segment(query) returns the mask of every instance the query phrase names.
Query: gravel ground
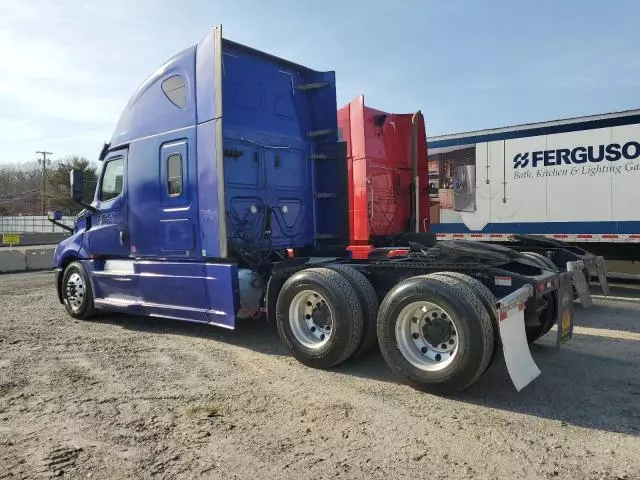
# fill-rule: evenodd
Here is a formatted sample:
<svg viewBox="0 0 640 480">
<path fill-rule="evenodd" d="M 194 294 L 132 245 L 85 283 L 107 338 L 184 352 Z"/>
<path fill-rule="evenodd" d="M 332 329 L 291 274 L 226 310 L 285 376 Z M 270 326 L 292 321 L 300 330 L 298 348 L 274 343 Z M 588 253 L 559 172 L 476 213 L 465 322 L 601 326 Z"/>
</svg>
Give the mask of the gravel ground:
<svg viewBox="0 0 640 480">
<path fill-rule="evenodd" d="M 300 479 L 345 478 L 514 479 L 518 478 L 639 479 L 640 471 L 640 303 L 636 300 L 597 300 L 593 310 L 579 310 L 573 341 L 559 350 L 554 347 L 554 331 L 533 347 L 533 355 L 543 374 L 519 394 L 510 383 L 503 361 L 497 361 L 473 388 L 451 399 L 427 395 L 396 383 L 378 352 L 329 372 L 307 369 L 288 356 L 272 330 L 263 324 L 244 324 L 235 332 L 169 321 L 112 315 L 89 322 L 71 321 L 56 300 L 50 273 L 0 275 L 0 478 L 239 478 Z M 619 297 L 638 297 L 636 291 L 617 291 Z"/>
</svg>

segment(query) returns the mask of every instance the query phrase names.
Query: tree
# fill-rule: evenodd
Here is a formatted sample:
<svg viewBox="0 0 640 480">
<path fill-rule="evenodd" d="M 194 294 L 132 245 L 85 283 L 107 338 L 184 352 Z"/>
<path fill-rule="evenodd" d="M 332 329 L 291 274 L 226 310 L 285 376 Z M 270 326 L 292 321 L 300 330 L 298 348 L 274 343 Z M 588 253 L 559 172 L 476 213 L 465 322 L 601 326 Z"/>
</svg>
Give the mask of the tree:
<svg viewBox="0 0 640 480">
<path fill-rule="evenodd" d="M 29 215 L 38 214 L 39 207 L 40 195 L 42 189 L 41 174 L 41 170 L 32 165 L 26 167 L 7 164 L 0 166 L 0 205 L 3 209 L 3 214 L 14 215 Z"/>
<path fill-rule="evenodd" d="M 82 208 L 70 198 L 70 173 L 72 169 L 78 169 L 84 171 L 84 198 L 85 202 L 89 203 L 93 197 L 96 184 L 97 184 L 97 167 L 84 157 L 73 155 L 56 162 L 55 167 L 47 172 L 47 193 L 46 198 L 48 210 L 60 210 L 66 215 L 76 215 Z"/>
</svg>

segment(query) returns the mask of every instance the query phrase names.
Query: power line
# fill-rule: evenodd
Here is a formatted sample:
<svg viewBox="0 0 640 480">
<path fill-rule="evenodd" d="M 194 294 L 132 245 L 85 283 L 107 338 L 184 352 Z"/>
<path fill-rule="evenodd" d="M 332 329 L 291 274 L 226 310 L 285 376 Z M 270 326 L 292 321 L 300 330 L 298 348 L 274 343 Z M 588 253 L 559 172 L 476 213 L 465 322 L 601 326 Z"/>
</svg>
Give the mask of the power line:
<svg viewBox="0 0 640 480">
<path fill-rule="evenodd" d="M 46 164 L 51 165 L 51 159 L 47 160 L 47 155 L 52 155 L 52 152 L 42 151 L 36 151 L 36 154 L 41 154 L 43 158 L 38 160 L 38 164 L 42 163 L 42 216 L 46 215 L 45 201 L 46 181 Z"/>
</svg>

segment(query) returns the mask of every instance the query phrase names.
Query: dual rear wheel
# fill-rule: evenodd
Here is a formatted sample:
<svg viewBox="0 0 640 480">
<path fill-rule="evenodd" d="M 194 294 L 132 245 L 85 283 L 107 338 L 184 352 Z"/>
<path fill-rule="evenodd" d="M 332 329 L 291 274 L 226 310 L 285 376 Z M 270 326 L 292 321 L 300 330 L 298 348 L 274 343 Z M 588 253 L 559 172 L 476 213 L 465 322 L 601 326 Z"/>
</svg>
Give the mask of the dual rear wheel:
<svg viewBox="0 0 640 480">
<path fill-rule="evenodd" d="M 378 345 L 387 364 L 401 380 L 417 389 L 438 393 L 450 393 L 463 390 L 477 380 L 490 364 L 499 343 L 495 298 L 483 284 L 468 276 L 451 272 L 412 277 L 399 283 L 388 292 L 380 304 L 373 288 L 363 274 L 348 266 L 332 266 L 328 268 L 312 268 L 296 273 L 285 282 L 279 295 L 276 307 L 277 328 L 280 336 L 293 354 L 301 363 L 317 368 L 331 368 L 354 356 L 362 355 Z"/>
<path fill-rule="evenodd" d="M 294 274 L 284 284 L 279 294 L 276 306 L 276 325 L 279 335 L 296 358 L 303 364 L 317 368 L 331 368 L 353 356 L 360 357 L 375 347 L 377 338 L 375 320 L 378 309 L 378 299 L 373 288 L 364 275 L 351 267 L 339 265 L 333 265 L 328 268 L 309 268 Z"/>
</svg>

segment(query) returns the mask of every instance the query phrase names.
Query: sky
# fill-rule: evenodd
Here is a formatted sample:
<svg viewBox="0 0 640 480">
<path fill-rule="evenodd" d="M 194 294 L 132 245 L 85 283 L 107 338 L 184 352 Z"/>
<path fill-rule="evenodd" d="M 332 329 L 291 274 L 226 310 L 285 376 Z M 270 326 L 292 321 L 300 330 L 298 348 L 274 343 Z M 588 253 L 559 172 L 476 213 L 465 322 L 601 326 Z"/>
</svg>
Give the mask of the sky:
<svg viewBox="0 0 640 480">
<path fill-rule="evenodd" d="M 335 70 L 339 107 L 362 93 L 368 106 L 404 114 L 420 109 L 426 118 L 427 136 L 640 108 L 640 27 L 640 1 L 544 0 L 535 1 L 489 0 L 180 0 L 0 0 L 0 163 L 33 162 L 36 150 L 53 151 L 52 159 L 77 154 L 95 160 L 104 142 L 109 140 L 120 113 L 137 86 L 169 57 L 200 39 L 213 25 L 222 24 L 224 37 L 319 70 Z"/>
</svg>

